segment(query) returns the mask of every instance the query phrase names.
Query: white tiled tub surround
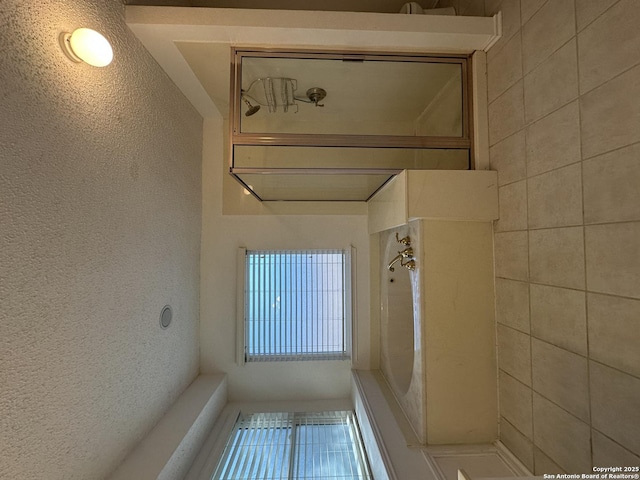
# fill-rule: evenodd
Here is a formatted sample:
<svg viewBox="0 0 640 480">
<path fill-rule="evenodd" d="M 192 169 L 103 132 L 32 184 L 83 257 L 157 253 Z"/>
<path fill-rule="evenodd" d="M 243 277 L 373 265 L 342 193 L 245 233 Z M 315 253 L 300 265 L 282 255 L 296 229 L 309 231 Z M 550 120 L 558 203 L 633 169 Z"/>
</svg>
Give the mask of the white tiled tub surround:
<svg viewBox="0 0 640 480">
<path fill-rule="evenodd" d="M 504 36 L 488 53 L 490 160 L 499 177 L 500 220 L 494 224 L 501 431 L 501 440 L 534 474 L 590 472 L 593 466 L 640 465 L 640 269 L 640 101 L 640 2 L 635 0 L 477 0 L 488 15 L 503 11 Z"/>
</svg>

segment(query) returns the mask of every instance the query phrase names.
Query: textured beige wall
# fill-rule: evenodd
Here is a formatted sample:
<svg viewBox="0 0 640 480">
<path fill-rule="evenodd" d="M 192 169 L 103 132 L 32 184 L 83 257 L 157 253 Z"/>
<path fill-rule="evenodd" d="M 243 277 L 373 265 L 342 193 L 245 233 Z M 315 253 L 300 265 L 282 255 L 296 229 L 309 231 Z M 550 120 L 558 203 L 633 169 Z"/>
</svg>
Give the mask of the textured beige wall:
<svg viewBox="0 0 640 480">
<path fill-rule="evenodd" d="M 0 306 L 0 479 L 100 479 L 108 474 L 198 373 L 198 300 L 201 193 L 201 118 L 124 25 L 122 5 L 116 0 L 46 0 L 38 1 L 4 0 L 0 5 Z M 110 66 L 100 69 L 68 61 L 58 45 L 58 33 L 82 26 L 98 28 L 111 40 L 116 58 Z M 158 315 L 166 302 L 174 307 L 174 325 L 164 331 L 159 328 Z"/>
</svg>

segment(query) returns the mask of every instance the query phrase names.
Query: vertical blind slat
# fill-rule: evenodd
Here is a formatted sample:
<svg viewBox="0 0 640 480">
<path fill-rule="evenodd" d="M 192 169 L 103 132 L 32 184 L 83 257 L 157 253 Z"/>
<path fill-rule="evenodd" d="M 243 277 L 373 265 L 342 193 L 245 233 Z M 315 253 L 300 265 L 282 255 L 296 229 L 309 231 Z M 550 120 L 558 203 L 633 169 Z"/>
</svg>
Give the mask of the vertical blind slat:
<svg viewBox="0 0 640 480">
<path fill-rule="evenodd" d="M 327 359 L 348 359 L 347 334 L 346 296 L 350 295 L 344 277 L 349 252 L 341 250 L 301 250 L 297 251 L 247 251 L 247 280 L 249 284 L 245 291 L 246 322 L 245 331 L 246 361 Z"/>
</svg>

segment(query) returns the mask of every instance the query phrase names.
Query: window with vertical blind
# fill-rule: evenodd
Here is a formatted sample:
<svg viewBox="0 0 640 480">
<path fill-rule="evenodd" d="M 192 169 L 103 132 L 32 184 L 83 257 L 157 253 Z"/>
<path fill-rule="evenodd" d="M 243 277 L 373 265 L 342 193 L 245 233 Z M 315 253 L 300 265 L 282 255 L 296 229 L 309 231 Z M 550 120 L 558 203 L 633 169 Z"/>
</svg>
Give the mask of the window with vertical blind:
<svg viewBox="0 0 640 480">
<path fill-rule="evenodd" d="M 349 328 L 351 319 L 350 254 L 344 250 L 247 251 L 245 261 L 244 284 L 245 293 L 244 304 L 244 362 L 268 361 L 349 359 Z"/>
<path fill-rule="evenodd" d="M 361 480 L 372 479 L 354 413 L 350 411 L 303 413 L 255 413 L 240 416 L 213 476 L 213 480 L 252 480 L 256 479 L 271 480 L 315 479 L 328 480 Z"/>
</svg>

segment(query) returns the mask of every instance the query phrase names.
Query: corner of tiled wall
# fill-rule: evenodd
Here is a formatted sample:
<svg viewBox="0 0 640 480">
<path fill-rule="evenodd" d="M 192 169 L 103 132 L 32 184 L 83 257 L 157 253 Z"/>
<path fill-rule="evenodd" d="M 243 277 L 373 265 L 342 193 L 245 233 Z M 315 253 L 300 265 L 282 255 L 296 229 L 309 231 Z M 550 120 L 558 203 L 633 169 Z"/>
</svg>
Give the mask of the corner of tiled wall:
<svg viewBox="0 0 640 480">
<path fill-rule="evenodd" d="M 503 13 L 504 35 L 488 53 L 488 86 L 491 165 L 499 174 L 500 220 L 494 224 L 501 440 L 534 474 L 591 472 L 594 466 L 640 465 L 640 27 L 640 0 L 484 0 L 484 14 Z"/>
</svg>

